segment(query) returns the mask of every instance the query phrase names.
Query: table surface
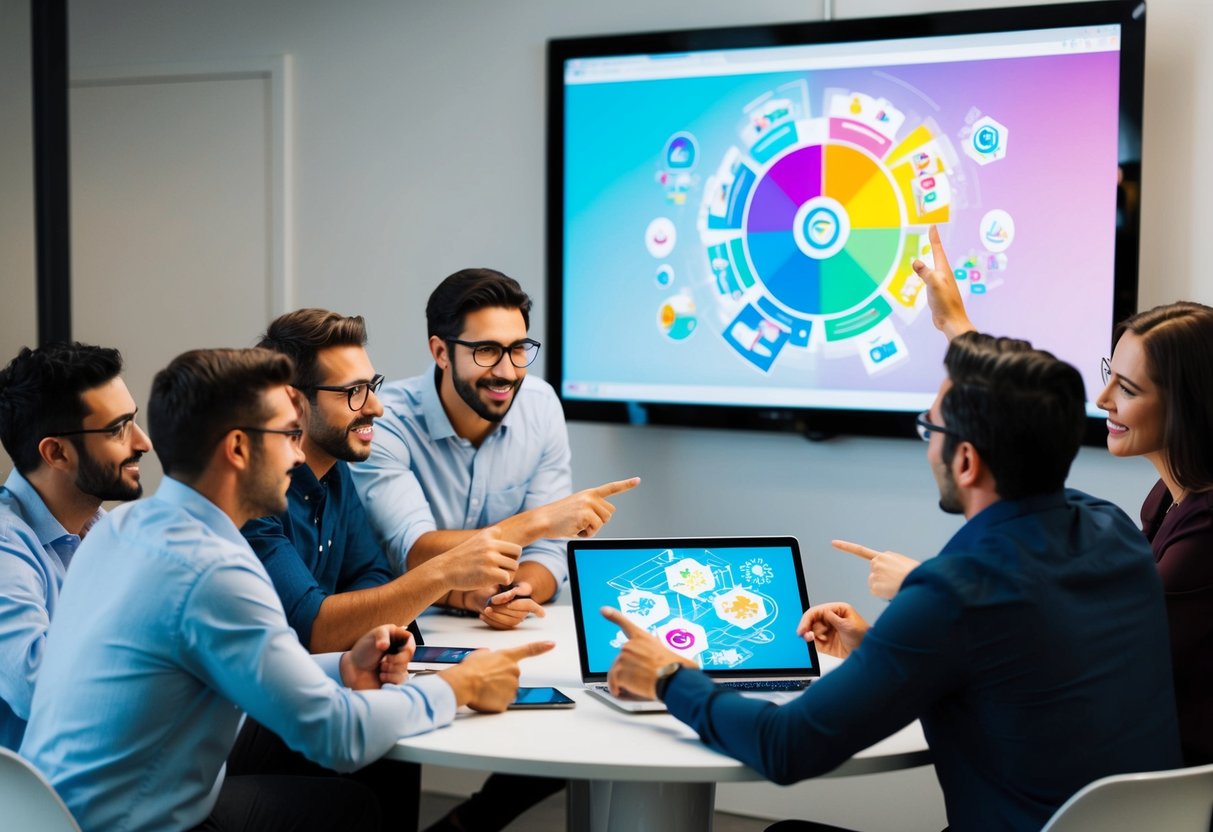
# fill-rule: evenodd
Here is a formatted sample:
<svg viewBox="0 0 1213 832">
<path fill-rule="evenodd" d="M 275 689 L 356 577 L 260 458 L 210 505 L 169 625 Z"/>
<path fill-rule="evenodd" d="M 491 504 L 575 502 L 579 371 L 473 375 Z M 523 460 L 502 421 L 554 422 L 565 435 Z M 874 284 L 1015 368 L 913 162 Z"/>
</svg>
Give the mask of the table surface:
<svg viewBox="0 0 1213 832">
<path fill-rule="evenodd" d="M 549 653 L 523 661 L 521 681 L 524 686 L 555 686 L 578 703 L 571 709 L 514 710 L 501 714 L 478 714 L 462 708 L 451 726 L 399 741 L 388 757 L 415 762 L 516 774 L 617 781 L 711 782 L 762 780 L 759 774 L 741 763 L 704 746 L 694 731 L 667 713 L 633 714 L 620 711 L 586 693 L 581 681 L 572 610 L 567 604 L 545 606 L 546 619 L 532 617 L 512 631 L 493 631 L 477 620 L 431 613 L 418 620 L 428 645 L 502 648 L 537 640 L 554 640 L 557 646 Z M 860 752 L 827 776 L 867 774 L 930 764 L 930 756 L 918 722 Z M 839 661 L 822 656 L 823 670 L 830 670 Z"/>
</svg>

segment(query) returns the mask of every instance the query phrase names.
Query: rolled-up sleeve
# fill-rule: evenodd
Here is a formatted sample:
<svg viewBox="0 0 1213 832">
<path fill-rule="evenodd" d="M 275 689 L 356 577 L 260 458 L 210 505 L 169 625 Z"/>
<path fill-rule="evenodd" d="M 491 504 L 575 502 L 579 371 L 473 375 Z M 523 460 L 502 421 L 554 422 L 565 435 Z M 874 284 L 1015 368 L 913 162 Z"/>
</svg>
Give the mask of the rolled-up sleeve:
<svg viewBox="0 0 1213 832">
<path fill-rule="evenodd" d="M 376 434 L 370 457 L 363 462 L 349 466 L 354 484 L 361 498 L 375 535 L 397 574 L 403 574 L 408 569 L 407 554 L 422 535 L 437 530 L 435 519 L 420 483 L 411 468 L 411 454 L 401 426 L 392 418 L 386 416 L 376 422 Z"/>
</svg>

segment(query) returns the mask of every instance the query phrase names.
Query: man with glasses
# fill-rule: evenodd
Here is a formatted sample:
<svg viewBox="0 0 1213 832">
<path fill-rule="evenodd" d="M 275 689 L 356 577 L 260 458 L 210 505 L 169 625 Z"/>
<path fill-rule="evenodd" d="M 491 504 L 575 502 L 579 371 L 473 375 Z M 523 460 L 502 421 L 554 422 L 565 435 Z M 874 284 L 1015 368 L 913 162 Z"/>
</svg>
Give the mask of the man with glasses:
<svg viewBox="0 0 1213 832">
<path fill-rule="evenodd" d="M 443 554 L 422 569 L 397 577 L 370 527 L 363 505 L 351 482 L 349 463 L 365 459 L 371 452 L 376 420 L 384 411 L 376 393 L 384 378 L 375 372 L 365 348 L 367 336 L 364 320 L 320 309 L 303 309 L 282 315 L 271 323 L 258 345 L 291 357 L 296 368 L 292 384 L 300 394 L 304 412 L 303 463 L 292 472 L 287 509 L 280 514 L 253 520 L 241 530 L 269 572 L 299 640 L 313 652 L 348 649 L 356 638 L 377 622 L 389 620 L 405 624 L 453 590 L 471 589 L 490 583 L 512 581 L 521 547 L 484 533 Z"/>
<path fill-rule="evenodd" d="M 152 448 L 147 436 L 135 422 L 136 406 L 120 375 L 123 361 L 117 350 L 76 343 L 52 343 L 35 350 L 23 349 L 0 374 L 0 440 L 15 466 L 0 492 L 0 745 L 14 751 L 21 743 L 48 630 L 67 569 L 81 540 L 105 513 L 101 502 L 136 500 L 141 494 L 139 461 Z"/>
<path fill-rule="evenodd" d="M 485 711 L 502 711 L 516 693 L 519 659 L 551 649 L 551 643 L 535 643 L 509 651 L 481 652 L 449 671 L 402 685 L 411 651 L 404 627 L 383 624 L 358 637 L 347 652 L 310 657 L 292 632 L 268 575 L 237 529 L 251 518 L 284 510 L 290 471 L 301 462 L 299 412 L 289 387 L 293 366 L 287 357 L 265 350 L 196 350 L 180 355 L 156 376 L 149 401 L 149 423 L 166 475 L 154 497 L 114 510 L 82 543 L 63 588 L 21 753 L 48 777 L 83 829 L 318 830 L 379 828 L 379 806 L 363 785 L 340 777 L 241 776 L 223 768 L 244 713 L 275 731 L 319 766 L 348 771 L 378 759 L 400 738 L 449 723 L 461 704 Z"/>
<path fill-rule="evenodd" d="M 380 435 L 366 461 L 351 468 L 372 523 L 396 570 L 406 574 L 491 526 L 500 538 L 524 547 L 513 582 L 487 583 L 468 591 L 456 590 L 443 600 L 448 606 L 476 613 L 493 628 L 513 628 L 530 614 L 543 615 L 541 604 L 554 597 L 567 577 L 563 538 L 594 535 L 615 511 L 609 498 L 636 486 L 638 477 L 571 493 L 570 453 L 563 412 L 553 389 L 539 377 L 524 381 L 541 345 L 527 336 L 531 301 L 514 279 L 492 269 L 466 269 L 449 276 L 432 292 L 426 311 L 432 370 L 384 387 Z"/>
<path fill-rule="evenodd" d="M 314 653 L 348 649 L 363 632 L 383 620 L 410 625 L 419 613 L 452 591 L 512 581 L 521 547 L 494 538 L 490 530 L 437 557 L 422 568 L 397 577 L 373 532 L 350 478 L 349 463 L 365 459 L 372 448 L 375 420 L 384 413 L 377 394 L 384 378 L 375 372 L 366 350 L 367 334 L 363 319 L 312 307 L 284 314 L 271 323 L 258 345 L 292 358 L 295 370 L 292 381 L 303 409 L 303 463 L 293 470 L 284 512 L 252 520 L 241 531 L 267 569 L 300 642 Z M 358 777 L 372 788 L 396 830 L 415 828 L 420 767 L 386 760 L 359 772 Z M 234 771 L 289 773 L 309 772 L 314 768 L 273 734 L 251 720 L 244 730 L 229 763 Z"/>
<path fill-rule="evenodd" d="M 637 486 L 638 477 L 571 493 L 570 449 L 562 408 L 552 388 L 540 378 L 526 379 L 541 344 L 527 336 L 531 301 L 514 279 L 492 269 L 466 269 L 449 276 L 431 293 L 426 310 L 430 352 L 435 365 L 420 376 L 388 384 L 383 391 L 385 414 L 369 458 L 351 469 L 376 532 L 398 572 L 409 575 L 491 527 L 496 536 L 524 548 L 513 581 L 490 581 L 470 589 L 454 589 L 442 600 L 447 606 L 478 615 L 489 627 L 514 628 L 529 615 L 544 615 L 541 604 L 553 598 L 568 576 L 563 538 L 594 535 L 615 511 L 609 498 Z M 432 830 L 498 830 L 527 808 L 563 787 L 564 780 L 493 775 L 472 799 L 456 808 Z"/>
<path fill-rule="evenodd" d="M 936 556 L 914 569 L 877 622 L 871 626 L 847 603 L 827 603 L 808 610 L 798 630 L 826 653 L 846 660 L 791 703 L 780 706 L 720 691 L 705 677 L 612 607 L 602 613 L 629 637 L 607 679 L 613 691 L 663 700 L 672 714 L 696 729 L 703 741 L 783 785 L 825 773 L 862 749 L 918 719 L 922 723 L 945 800 L 950 829 L 963 830 L 1039 830 L 1057 808 L 1082 786 L 1107 774 L 1175 768 L 1180 762 L 1162 590 L 1150 551 L 1134 524 L 1117 506 L 1063 486 L 1086 425 L 1083 383 L 1077 369 L 1024 342 L 968 332 L 953 339 L 944 360 L 948 373 L 930 410 L 918 419 L 943 511 L 963 515 L 966 523 Z M 823 826 L 789 821 L 772 828 L 821 830 Z"/>
</svg>

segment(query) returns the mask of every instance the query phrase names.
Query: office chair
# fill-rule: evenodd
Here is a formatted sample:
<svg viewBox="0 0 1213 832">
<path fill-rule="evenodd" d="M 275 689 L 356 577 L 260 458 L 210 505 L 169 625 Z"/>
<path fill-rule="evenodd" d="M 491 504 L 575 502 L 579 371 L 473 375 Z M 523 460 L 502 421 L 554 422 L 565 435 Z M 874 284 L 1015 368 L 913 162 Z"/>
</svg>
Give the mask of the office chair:
<svg viewBox="0 0 1213 832">
<path fill-rule="evenodd" d="M 4 748 L 0 749 L 0 810 L 3 814 L 3 828 L 18 830 L 37 830 L 41 832 L 80 832 L 80 828 L 52 786 L 40 772 L 20 756 Z"/>
<path fill-rule="evenodd" d="M 1213 828 L 1213 765 L 1163 771 L 1114 775 L 1097 780 L 1081 789 L 1056 811 L 1041 832 L 1124 832 L 1156 829 L 1171 832 L 1210 832 Z"/>
</svg>

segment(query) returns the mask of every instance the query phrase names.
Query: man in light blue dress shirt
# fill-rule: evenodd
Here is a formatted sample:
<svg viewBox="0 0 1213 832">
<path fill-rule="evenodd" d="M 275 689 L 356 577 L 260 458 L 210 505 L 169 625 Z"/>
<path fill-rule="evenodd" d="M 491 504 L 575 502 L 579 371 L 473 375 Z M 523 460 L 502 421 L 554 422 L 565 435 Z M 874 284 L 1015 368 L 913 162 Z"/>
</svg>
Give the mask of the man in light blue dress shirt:
<svg viewBox="0 0 1213 832">
<path fill-rule="evenodd" d="M 35 350 L 23 349 L 0 374 L 0 440 L 15 466 L 0 492 L 0 745 L 15 751 L 22 741 L 35 683 L 43 657 L 45 639 L 67 569 L 82 538 L 103 515 L 102 501 L 135 499 L 141 495 L 139 460 L 151 447 L 149 439 L 134 421 L 136 406 L 120 375 L 123 360 L 117 350 L 76 343 L 52 343 Z"/>
<path fill-rule="evenodd" d="M 288 745 L 328 768 L 347 772 L 381 757 L 398 738 L 447 724 L 462 703 L 486 712 L 504 710 L 517 688 L 517 659 L 550 649 L 551 643 L 537 643 L 511 651 L 481 652 L 442 674 L 401 685 L 413 647 L 403 626 L 383 625 L 362 636 L 347 653 L 310 657 L 291 630 L 268 575 L 238 531 L 247 519 L 284 510 L 290 471 L 301 462 L 299 412 L 288 387 L 293 368 L 289 359 L 265 350 L 199 350 L 181 355 L 154 378 L 148 422 L 167 476 L 154 497 L 116 509 L 96 526 L 77 552 L 59 600 L 21 752 L 47 776 L 85 830 L 207 829 L 214 830 L 369 828 L 378 823 L 378 805 L 364 785 L 336 777 L 224 776 L 224 764 L 245 712 L 277 733 Z"/>
<path fill-rule="evenodd" d="M 540 344 L 527 337 L 531 300 L 514 279 L 492 269 L 465 269 L 446 278 L 432 293 L 426 310 L 429 345 L 435 366 L 420 376 L 383 386 L 380 398 L 384 411 L 368 459 L 349 468 L 372 525 L 396 571 L 412 570 L 468 541 L 487 528 L 492 537 L 524 547 L 512 584 L 450 591 L 443 600 L 450 607 L 476 612 L 489 627 L 513 628 L 531 614 L 543 616 L 541 604 L 553 598 L 568 576 L 564 543 L 560 538 L 593 536 L 616 510 L 608 498 L 637 486 L 638 477 L 572 493 L 569 443 L 562 408 L 551 386 L 538 377 L 523 383 Z M 508 824 L 516 815 L 564 786 L 564 780 L 492 775 L 482 789 L 430 830 L 497 830 Z"/>
<path fill-rule="evenodd" d="M 551 386 L 538 377 L 527 380 L 527 368 L 537 355 L 539 343 L 527 337 L 531 301 L 515 280 L 491 269 L 465 269 L 447 278 L 433 291 L 426 308 L 430 350 L 436 365 L 420 376 L 385 385 L 380 396 L 384 409 L 369 459 L 351 467 L 355 485 L 395 569 L 403 572 L 451 549 L 486 527 L 494 527 L 494 536 L 524 547 L 513 587 L 450 592 L 447 605 L 477 612 L 489 626 L 509 629 L 531 614 L 543 615 L 540 604 L 554 597 L 567 577 L 563 538 L 594 535 L 615 511 L 608 498 L 636 486 L 638 477 L 571 493 L 570 449 L 562 408 Z"/>
</svg>

